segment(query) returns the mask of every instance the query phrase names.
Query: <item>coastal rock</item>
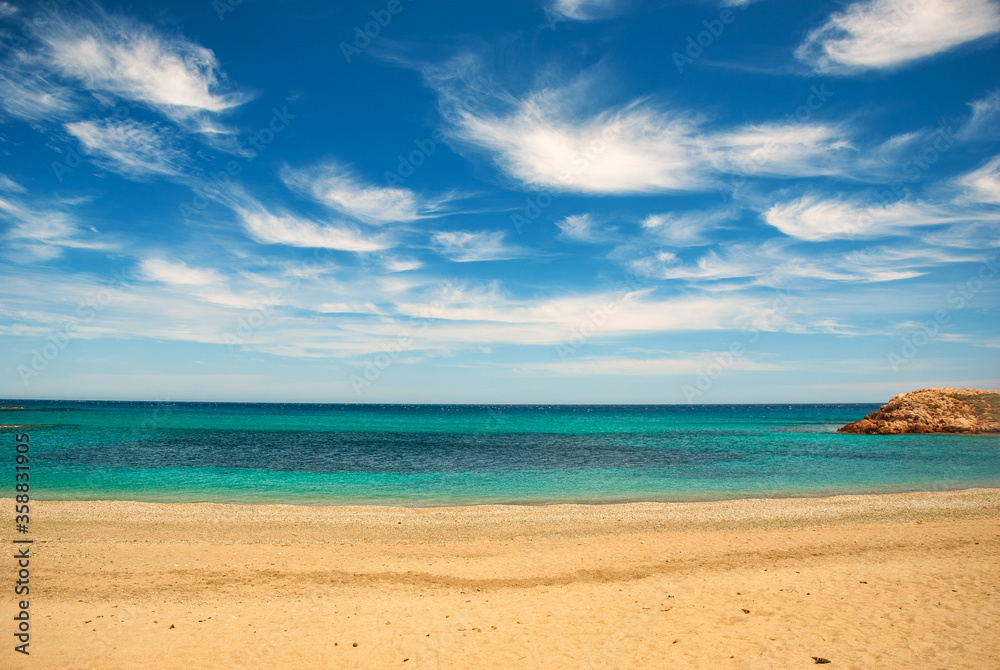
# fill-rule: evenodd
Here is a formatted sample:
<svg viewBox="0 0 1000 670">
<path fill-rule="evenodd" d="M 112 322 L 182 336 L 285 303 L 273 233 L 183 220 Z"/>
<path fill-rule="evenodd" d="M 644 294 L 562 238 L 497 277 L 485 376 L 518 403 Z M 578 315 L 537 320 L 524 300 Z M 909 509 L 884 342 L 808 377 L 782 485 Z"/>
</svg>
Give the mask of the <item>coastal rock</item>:
<svg viewBox="0 0 1000 670">
<path fill-rule="evenodd" d="M 949 388 L 919 390 L 894 396 L 881 409 L 839 429 L 840 433 L 874 434 L 941 433 L 1000 433 L 1000 392 L 992 390 Z"/>
</svg>

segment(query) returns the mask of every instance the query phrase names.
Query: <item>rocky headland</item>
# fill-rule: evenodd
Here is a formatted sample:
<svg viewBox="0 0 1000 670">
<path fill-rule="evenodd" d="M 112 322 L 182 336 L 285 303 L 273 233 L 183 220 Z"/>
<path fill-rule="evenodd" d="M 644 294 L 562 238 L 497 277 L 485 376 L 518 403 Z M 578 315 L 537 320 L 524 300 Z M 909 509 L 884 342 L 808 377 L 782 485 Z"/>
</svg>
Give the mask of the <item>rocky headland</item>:
<svg viewBox="0 0 1000 670">
<path fill-rule="evenodd" d="M 843 426 L 837 432 L 863 434 L 952 433 L 1000 433 L 1000 391 L 954 388 L 920 389 L 919 390 L 894 396 L 879 410 L 868 415 L 862 419 Z"/>
</svg>

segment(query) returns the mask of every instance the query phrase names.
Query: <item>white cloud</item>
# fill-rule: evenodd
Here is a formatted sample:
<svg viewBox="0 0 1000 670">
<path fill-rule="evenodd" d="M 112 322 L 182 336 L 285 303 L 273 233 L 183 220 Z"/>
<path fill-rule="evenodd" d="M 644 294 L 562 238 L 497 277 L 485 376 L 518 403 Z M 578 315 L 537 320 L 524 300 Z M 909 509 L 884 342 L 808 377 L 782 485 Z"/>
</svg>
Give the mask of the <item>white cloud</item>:
<svg viewBox="0 0 1000 670">
<path fill-rule="evenodd" d="M 624 106 L 590 112 L 597 82 L 585 76 L 560 88 L 545 88 L 520 101 L 510 96 L 494 96 L 511 106 L 499 112 L 486 102 L 472 109 L 462 103 L 459 84 L 468 76 L 470 58 L 459 58 L 449 65 L 425 71 L 426 81 L 438 91 L 443 114 L 452 124 L 451 135 L 458 140 L 492 153 L 501 169 L 530 187 L 598 194 L 619 194 L 704 191 L 720 181 L 721 173 L 769 176 L 799 176 L 841 174 L 857 154 L 846 137 L 847 130 L 836 126 L 789 122 L 757 124 L 722 130 L 710 129 L 704 119 L 686 111 L 659 109 L 640 99 Z"/>
<path fill-rule="evenodd" d="M 548 11 L 568 19 L 586 21 L 612 16 L 615 12 L 616 0 L 554 0 L 550 5 Z"/>
<path fill-rule="evenodd" d="M 987 220 L 971 222 L 964 222 L 929 232 L 921 236 L 921 241 L 928 246 L 944 249 L 951 248 L 978 250 L 1000 247 L 1000 224 L 995 217 L 993 221 Z"/>
<path fill-rule="evenodd" d="M 512 259 L 526 255 L 526 250 L 513 246 L 505 244 L 504 239 L 506 233 L 502 231 L 481 231 L 477 232 L 455 231 L 442 231 L 432 234 L 431 239 L 432 247 L 440 254 L 452 261 L 459 262 L 491 261 Z"/>
<path fill-rule="evenodd" d="M 768 308 L 768 301 L 743 295 L 684 296 L 670 299 L 651 299 L 649 290 L 621 291 L 610 290 L 597 293 L 542 297 L 538 299 L 516 299 L 502 294 L 495 286 L 488 291 L 465 290 L 444 300 L 428 316 L 426 304 L 397 304 L 398 312 L 410 318 L 431 316 L 431 321 L 414 334 L 414 345 L 459 348 L 494 343 L 530 345 L 564 345 L 577 340 L 581 327 L 593 342 L 614 340 L 628 334 L 727 329 L 739 329 L 743 320 L 756 318 Z M 399 324 L 381 321 L 356 326 L 371 336 L 380 338 L 398 335 Z M 601 325 L 595 329 L 595 318 Z"/>
<path fill-rule="evenodd" d="M 706 245 L 710 243 L 706 236 L 707 232 L 724 227 L 725 223 L 737 218 L 737 212 L 730 210 L 716 210 L 701 212 L 675 212 L 648 216 L 642 223 L 643 231 L 658 244 L 670 247 L 689 247 Z"/>
<path fill-rule="evenodd" d="M 755 361 L 745 356 L 734 357 L 728 352 L 716 353 L 693 353 L 671 358 L 642 359 L 615 357 L 591 357 L 548 363 L 527 364 L 516 366 L 520 370 L 546 371 L 568 376 L 612 375 L 617 376 L 656 376 L 697 375 L 717 364 L 719 359 L 733 361 L 726 369 L 733 372 L 742 371 L 779 371 L 793 369 L 789 366 L 766 363 Z"/>
<path fill-rule="evenodd" d="M 409 189 L 365 185 L 345 167 L 336 163 L 329 163 L 317 168 L 306 170 L 284 169 L 281 176 L 289 187 L 345 215 L 370 224 L 413 221 L 431 215 L 439 210 L 446 200 L 426 201 Z"/>
<path fill-rule="evenodd" d="M 458 138 L 496 153 L 499 162 L 506 172 L 528 185 L 593 193 L 636 193 L 666 191 L 685 191 L 704 188 L 708 182 L 703 169 L 700 143 L 696 138 L 694 121 L 682 114 L 662 113 L 638 104 L 581 119 L 550 91 L 532 95 L 507 116 L 478 115 L 461 108 L 454 115 L 460 121 L 454 131 Z"/>
<path fill-rule="evenodd" d="M 977 100 L 968 104 L 972 109 L 972 113 L 969 119 L 957 134 L 963 139 L 971 140 L 980 139 L 994 140 L 1000 137 L 1000 90 L 993 92 L 981 100 Z"/>
<path fill-rule="evenodd" d="M 960 213 L 930 203 L 901 201 L 886 205 L 871 205 L 839 197 L 821 198 L 809 195 L 792 201 L 777 203 L 761 215 L 765 221 L 790 237 L 811 241 L 878 237 L 905 234 L 909 228 L 952 223 L 965 219 Z"/>
<path fill-rule="evenodd" d="M 384 351 L 390 343 L 408 350 L 447 352 L 479 349 L 494 343 L 540 346 L 564 345 L 584 323 L 610 304 L 614 305 L 593 339 L 617 338 L 634 333 L 728 329 L 739 328 L 742 319 L 757 317 L 769 307 L 766 300 L 752 296 L 722 295 L 655 300 L 642 291 L 562 295 L 528 298 L 503 295 L 497 284 L 471 289 L 441 281 L 393 281 L 389 287 L 371 275 L 351 276 L 345 284 L 329 276 L 313 288 L 310 283 L 285 283 L 279 298 L 243 285 L 235 296 L 217 281 L 213 271 L 157 258 L 142 264 L 142 276 L 155 281 L 128 282 L 96 322 L 80 324 L 80 337 L 153 338 L 226 344 L 244 310 L 259 308 L 260 304 L 277 304 L 274 318 L 241 340 L 243 348 L 281 356 L 327 358 L 355 357 Z M 21 328 L 39 327 L 39 332 L 51 332 L 51 325 L 78 319 L 72 310 L 107 284 L 106 278 L 62 270 L 21 271 L 16 282 L 9 281 L 11 271 L 0 266 L 0 313 Z M 414 328 L 414 318 L 427 319 Z M 228 279 L 239 281 L 239 272 Z"/>
<path fill-rule="evenodd" d="M 183 153 L 172 146 L 172 134 L 156 124 L 147 124 L 132 120 L 117 121 L 106 119 L 102 121 L 83 121 L 67 124 L 65 129 L 80 141 L 84 148 L 84 152 L 91 156 L 95 164 L 133 179 L 143 179 L 153 175 L 175 176 L 181 174 L 187 159 Z"/>
<path fill-rule="evenodd" d="M 381 259 L 381 263 L 385 270 L 393 273 L 400 272 L 404 272 L 421 268 L 424 265 L 418 260 L 413 258 L 390 256 Z"/>
<path fill-rule="evenodd" d="M 23 186 L 5 175 L 0 174 L 0 191 L 19 193 L 23 193 L 27 190 Z"/>
<path fill-rule="evenodd" d="M 340 302 L 338 303 L 323 303 L 316 308 L 320 313 L 343 314 L 379 314 L 381 313 L 377 306 L 370 302 Z"/>
<path fill-rule="evenodd" d="M 97 22 L 79 18 L 71 22 L 55 23 L 40 35 L 46 46 L 46 56 L 53 67 L 66 76 L 78 79 L 90 90 L 107 92 L 147 104 L 174 118 L 184 118 L 200 112 L 218 113 L 244 102 L 244 96 L 226 91 L 227 87 L 213 51 L 180 37 L 167 37 L 156 32 L 153 28 L 122 17 L 102 16 Z"/>
<path fill-rule="evenodd" d="M 797 123 L 746 125 L 735 130 L 716 133 L 705 136 L 710 149 L 710 156 L 715 167 L 723 172 L 748 175 L 781 176 L 808 176 L 840 174 L 844 172 L 846 161 L 856 159 L 857 153 L 846 139 L 847 133 L 844 129 L 832 126 Z"/>
<path fill-rule="evenodd" d="M 214 269 L 202 269 L 189 267 L 184 261 L 170 261 L 160 258 L 146 258 L 140 264 L 140 271 L 145 279 L 173 285 L 198 286 L 215 286 L 225 282 L 224 278 Z"/>
<path fill-rule="evenodd" d="M 14 200 L 0 198 L 0 218 L 11 222 L 12 226 L 5 234 L 7 257 L 17 260 L 47 260 L 60 257 L 65 249 L 79 249 L 95 251 L 115 249 L 116 245 L 95 238 L 95 235 L 83 232 L 70 214 L 56 209 L 37 210 Z"/>
<path fill-rule="evenodd" d="M 843 12 L 832 14 L 824 25 L 811 32 L 796 52 L 797 57 L 821 72 L 844 74 L 871 69 L 890 68 L 946 51 L 970 41 L 1000 32 L 1000 9 L 992 0 L 863 0 L 847 6 Z"/>
<path fill-rule="evenodd" d="M 18 9 L 7 2 L 0 2 L 0 19 L 2 19 L 17 13 Z"/>
<path fill-rule="evenodd" d="M 8 114 L 25 120 L 34 121 L 63 116 L 76 108 L 71 93 L 68 89 L 52 82 L 40 73 L 29 68 L 7 62 L 2 64 L 6 72 L 0 72 L 0 105 Z"/>
<path fill-rule="evenodd" d="M 355 252 L 369 252 L 389 248 L 391 244 L 384 235 L 366 235 L 347 226 L 321 223 L 288 214 L 274 214 L 256 203 L 251 205 L 237 205 L 233 207 L 248 233 L 259 242 L 271 244 L 280 244 L 297 247 L 336 249 Z"/>
<path fill-rule="evenodd" d="M 958 182 L 965 190 L 964 196 L 967 200 L 978 203 L 1000 204 L 1000 156 L 996 156 L 982 167 L 959 178 Z"/>
<path fill-rule="evenodd" d="M 659 279 L 681 279 L 696 283 L 703 288 L 711 288 L 706 282 L 730 282 L 730 288 L 741 288 L 750 285 L 803 288 L 805 281 L 865 283 L 884 282 L 919 277 L 930 268 L 950 263 L 971 262 L 981 259 L 974 253 L 948 251 L 944 249 L 911 244 L 875 247 L 845 253 L 805 254 L 793 247 L 791 241 L 772 240 L 761 243 L 735 243 L 708 250 L 692 261 L 685 261 L 672 254 L 649 253 L 632 259 L 627 263 L 634 273 Z"/>
<path fill-rule="evenodd" d="M 606 228 L 598 224 L 590 214 L 570 215 L 555 224 L 561 230 L 557 237 L 565 241 L 579 242 L 589 244 L 597 244 L 612 241 L 616 238 L 617 228 Z"/>
</svg>

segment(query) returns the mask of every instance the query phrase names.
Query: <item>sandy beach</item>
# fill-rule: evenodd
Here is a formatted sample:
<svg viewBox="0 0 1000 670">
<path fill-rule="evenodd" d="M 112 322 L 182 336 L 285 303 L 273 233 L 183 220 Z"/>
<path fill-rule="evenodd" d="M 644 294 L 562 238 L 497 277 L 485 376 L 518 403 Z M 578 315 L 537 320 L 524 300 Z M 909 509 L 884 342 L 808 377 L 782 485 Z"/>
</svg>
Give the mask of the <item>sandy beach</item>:
<svg viewBox="0 0 1000 670">
<path fill-rule="evenodd" d="M 1000 489 L 955 492 L 670 504 L 498 506 L 443 508 L 258 506 L 111 502 L 35 502 L 32 519 L 30 658 L 14 653 L 13 588 L 4 588 L 2 667 L 13 668 L 805 668 L 827 658 L 830 668 L 997 668 L 994 624 L 1000 616 Z M 6 572 L 13 583 L 16 568 L 9 558 Z"/>
</svg>

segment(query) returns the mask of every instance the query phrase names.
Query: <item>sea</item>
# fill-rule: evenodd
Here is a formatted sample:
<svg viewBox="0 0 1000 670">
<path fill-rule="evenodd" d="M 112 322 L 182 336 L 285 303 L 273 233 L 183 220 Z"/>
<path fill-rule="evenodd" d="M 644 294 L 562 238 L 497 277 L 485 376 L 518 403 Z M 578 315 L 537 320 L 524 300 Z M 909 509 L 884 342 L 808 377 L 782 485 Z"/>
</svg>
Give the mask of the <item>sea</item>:
<svg viewBox="0 0 1000 670">
<path fill-rule="evenodd" d="M 274 504 L 436 506 L 495 504 L 615 503 L 647 501 L 684 501 L 929 491 L 1000 486 L 1000 436 L 946 435 L 875 436 L 838 434 L 835 429 L 879 408 L 869 404 L 570 405 L 286 404 L 50 401 L 2 399 L 0 414 L 0 431 L 0 449 L 13 473 L 17 435 L 29 434 L 31 497 L 44 500 L 110 500 Z M 8 487 L 0 483 L 0 497 L 13 497 L 13 474 Z"/>
</svg>

